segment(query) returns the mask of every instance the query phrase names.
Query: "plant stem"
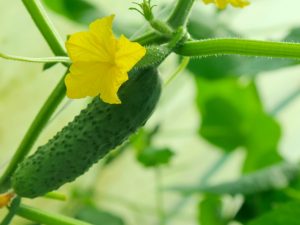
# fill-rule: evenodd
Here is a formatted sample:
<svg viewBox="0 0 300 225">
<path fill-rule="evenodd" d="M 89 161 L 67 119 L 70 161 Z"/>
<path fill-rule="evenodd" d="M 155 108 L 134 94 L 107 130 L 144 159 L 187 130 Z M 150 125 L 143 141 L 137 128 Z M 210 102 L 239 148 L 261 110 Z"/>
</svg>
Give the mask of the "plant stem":
<svg viewBox="0 0 300 225">
<path fill-rule="evenodd" d="M 262 41 L 233 38 L 220 38 L 218 39 L 210 39 L 195 41 L 187 42 L 176 49 L 176 53 L 186 56 L 198 56 L 202 57 L 209 56 L 226 55 L 230 55 L 235 54 L 235 55 L 258 56 L 272 57 L 283 58 L 300 59 L 300 44 L 295 43 L 283 42 Z"/>
<path fill-rule="evenodd" d="M 11 184 L 10 183 L 10 178 L 16 169 L 19 162 L 21 162 L 26 156 L 37 139 L 39 135 L 57 107 L 65 96 L 66 91 L 64 81 L 64 76 L 59 82 L 33 121 L 17 150 L 14 155 L 10 163 L 0 180 L 0 193 L 5 191 L 10 188 Z"/>
<path fill-rule="evenodd" d="M 16 215 L 17 215 L 35 222 L 47 225 L 92 225 L 92 224 L 78 220 L 65 216 L 59 214 L 51 213 L 22 204 L 21 204 L 18 209 L 17 208 Z"/>
<path fill-rule="evenodd" d="M 50 199 L 62 201 L 66 201 L 67 199 L 66 195 L 63 194 L 58 192 L 50 192 L 45 195 L 43 196 L 42 197 Z"/>
<path fill-rule="evenodd" d="M 17 56 L 9 55 L 2 53 L 0 53 L 0 58 L 3 58 L 9 60 L 19 61 L 23 62 L 40 63 L 65 63 L 70 64 L 71 62 L 69 58 L 67 57 L 51 57 L 35 58 L 27 57 Z"/>
<path fill-rule="evenodd" d="M 30 14 L 33 20 L 37 26 L 53 52 L 56 56 L 65 56 L 67 55 L 62 41 L 58 33 L 50 20 L 47 15 L 46 12 L 41 3 L 40 0 L 22 0 L 23 3 L 27 9 L 27 10 Z"/>
<path fill-rule="evenodd" d="M 178 0 L 175 8 L 168 20 L 168 24 L 175 29 L 181 26 L 185 27 L 189 18 L 190 13 L 195 0 Z"/>
<path fill-rule="evenodd" d="M 158 35 L 156 32 L 152 31 L 153 32 L 149 32 L 143 35 L 133 39 L 132 41 L 140 43 L 141 45 L 145 45 L 154 44 L 152 43 L 158 44 L 167 42 L 168 38 L 164 37 L 166 36 Z"/>
<path fill-rule="evenodd" d="M 0 225 L 9 225 L 14 217 L 16 213 L 16 211 L 19 206 L 21 202 L 21 198 L 17 197 L 12 201 L 10 208 L 9 206 L 9 211 L 8 213 L 2 221 Z"/>
<path fill-rule="evenodd" d="M 177 29 L 182 26 L 184 30 L 185 29 L 193 4 L 196 0 L 178 0 L 177 4 L 175 8 L 169 17 L 167 23 L 173 30 L 177 30 Z M 153 31 L 141 36 L 134 39 L 134 41 L 138 42 L 141 44 L 154 44 L 152 43 L 159 44 L 164 43 L 168 41 L 171 37 L 167 37 L 164 35 L 159 34 Z M 154 29 L 156 29 L 156 27 L 154 24 Z M 171 30 L 167 31 L 168 34 Z M 167 32 L 162 32 L 162 33 L 166 33 Z M 153 23 L 152 26 L 153 28 Z M 160 30 L 162 29 L 157 29 Z"/>
</svg>

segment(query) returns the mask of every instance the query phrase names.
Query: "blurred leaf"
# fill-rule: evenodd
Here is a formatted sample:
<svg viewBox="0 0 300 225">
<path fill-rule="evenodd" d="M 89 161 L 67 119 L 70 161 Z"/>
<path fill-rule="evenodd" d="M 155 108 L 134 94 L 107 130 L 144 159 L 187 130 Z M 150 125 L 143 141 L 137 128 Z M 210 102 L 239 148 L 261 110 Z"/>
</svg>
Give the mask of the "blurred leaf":
<svg viewBox="0 0 300 225">
<path fill-rule="evenodd" d="M 250 174 L 249 175 L 245 175 L 238 179 L 234 181 L 222 183 L 222 184 L 206 186 L 201 185 L 191 186 L 178 186 L 170 189 L 173 190 L 178 191 L 184 194 L 200 193 L 225 194 L 229 194 L 234 195 L 239 194 L 248 195 L 271 190 L 277 189 L 281 189 L 287 187 L 291 182 L 299 177 L 300 165 L 296 164 L 286 163 L 280 163 L 280 164 L 267 168 L 261 170 Z"/>
<path fill-rule="evenodd" d="M 199 131 L 200 135 L 213 144 L 219 147 L 226 152 L 230 152 L 234 150 L 238 147 L 245 147 L 247 150 L 247 156 L 244 167 L 244 172 L 250 172 L 264 167 L 282 160 L 277 151 L 277 147 L 280 136 L 280 128 L 276 121 L 264 112 L 258 96 L 255 84 L 253 81 L 242 80 L 238 78 L 226 78 L 215 80 L 208 80 L 200 77 L 196 77 L 197 91 L 197 104 L 202 119 Z"/>
<path fill-rule="evenodd" d="M 156 135 L 159 130 L 159 125 L 158 125 L 151 129 L 140 128 L 137 133 L 133 134 L 130 138 L 130 141 L 124 143 L 116 149 L 110 152 L 104 159 L 104 160 L 103 164 L 106 166 L 110 164 L 120 157 L 130 146 L 134 147 L 137 151 L 138 152 L 142 150 L 151 144 L 152 138 Z"/>
<path fill-rule="evenodd" d="M 222 212 L 222 202 L 220 198 L 220 196 L 214 195 L 205 195 L 205 197 L 200 201 L 199 206 L 198 213 L 199 211 L 198 219 L 198 223 L 201 225 L 226 225 L 227 223 L 226 219 L 223 217 Z"/>
<path fill-rule="evenodd" d="M 150 129 L 140 128 L 138 132 L 130 137 L 130 141 L 132 145 L 137 151 L 141 151 L 145 148 L 151 145 L 153 138 L 158 134 L 160 127 L 160 126 L 158 123 L 157 125 Z"/>
<path fill-rule="evenodd" d="M 160 148 L 148 147 L 138 153 L 137 158 L 140 163 L 141 163 L 146 167 L 154 167 L 162 165 L 167 164 L 169 163 L 174 154 L 174 152 L 168 148 Z"/>
<path fill-rule="evenodd" d="M 271 191 L 267 191 L 253 194 L 245 196 L 245 199 L 243 204 L 236 216 L 235 219 L 236 220 L 244 224 L 253 219 L 264 214 L 269 211 L 273 209 L 279 205 L 287 202 L 292 200 L 283 192 L 285 191 L 282 190 L 269 190 Z"/>
<path fill-rule="evenodd" d="M 202 115 L 202 122 L 200 130 L 200 134 L 207 140 L 212 143 L 220 147 L 226 151 L 231 151 L 244 143 L 244 133 L 242 127 L 243 120 L 242 115 L 237 108 L 231 105 L 229 101 L 223 98 L 219 97 L 208 99 L 205 103 L 204 109 Z"/>
<path fill-rule="evenodd" d="M 299 225 L 300 206 L 300 202 L 289 202 L 287 203 L 279 206 L 273 210 L 246 224 L 251 225 Z"/>
<path fill-rule="evenodd" d="M 65 17 L 78 23 L 84 24 L 88 25 L 89 24 L 93 21 L 98 18 L 103 17 L 103 14 L 97 7 L 85 0 L 43 0 L 43 3 L 50 9 L 56 13 L 57 13 Z"/>
<path fill-rule="evenodd" d="M 260 113 L 256 115 L 255 114 L 253 120 L 251 120 L 251 127 L 247 136 L 245 145 L 247 149 L 247 156 L 243 166 L 243 172 L 250 172 L 265 167 L 266 165 L 270 165 L 276 162 L 282 161 L 277 151 L 277 146 L 280 139 L 281 134 L 281 130 L 279 125 L 274 119 L 264 113 Z"/>
<path fill-rule="evenodd" d="M 292 29 L 291 29 L 287 36 L 283 39 L 286 41 L 293 42 L 300 42 L 300 27 L 296 27 Z"/>
<path fill-rule="evenodd" d="M 123 220 L 120 217 L 108 212 L 100 210 L 95 207 L 91 206 L 85 206 L 79 210 L 75 216 L 75 218 L 76 218 L 83 221 L 88 222 L 94 225 L 123 225 L 125 224 Z"/>
</svg>

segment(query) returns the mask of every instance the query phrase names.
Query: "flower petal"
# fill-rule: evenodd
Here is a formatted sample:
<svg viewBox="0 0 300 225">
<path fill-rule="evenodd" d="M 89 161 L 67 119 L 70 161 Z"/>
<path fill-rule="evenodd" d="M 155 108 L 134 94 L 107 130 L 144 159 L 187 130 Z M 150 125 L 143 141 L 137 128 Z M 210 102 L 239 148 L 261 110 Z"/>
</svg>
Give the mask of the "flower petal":
<svg viewBox="0 0 300 225">
<path fill-rule="evenodd" d="M 111 104 L 121 104 L 121 101 L 117 95 L 118 91 L 122 84 L 128 80 L 128 74 L 126 73 L 124 73 L 119 70 L 115 68 L 111 68 L 110 73 L 109 75 L 112 77 L 105 77 L 103 80 L 103 85 L 101 89 L 100 98 L 105 102 Z"/>
<path fill-rule="evenodd" d="M 0 209 L 7 206 L 10 202 L 11 200 L 14 196 L 14 194 L 12 193 L 7 193 L 5 194 L 0 194 Z"/>
<path fill-rule="evenodd" d="M 122 72 L 126 72 L 130 71 L 135 64 L 146 54 L 146 49 L 142 46 L 136 42 L 132 42 L 129 40 L 123 35 L 122 34 L 117 43 L 117 49 L 115 61 L 116 61 L 116 65 L 119 67 Z"/>
<path fill-rule="evenodd" d="M 216 1 L 215 5 L 216 4 L 218 8 L 222 9 L 226 8 L 227 4 L 228 4 L 228 0 L 214 0 Z"/>
<path fill-rule="evenodd" d="M 116 39 L 113 35 L 112 28 L 112 23 L 114 15 L 106 17 L 97 20 L 90 25 L 90 30 L 86 32 L 81 32 L 74 34 L 67 40 L 66 45 L 67 50 L 70 57 L 73 62 L 108 62 L 114 59 L 114 55 L 116 43 Z"/>
<path fill-rule="evenodd" d="M 206 4 L 213 3 L 220 9 L 223 9 L 227 7 L 228 4 L 231 4 L 232 6 L 242 8 L 250 4 L 247 0 L 204 0 L 202 1 Z"/>
<path fill-rule="evenodd" d="M 244 0 L 230 0 L 230 2 L 234 7 L 238 7 L 242 8 L 250 4 L 248 1 Z"/>
<path fill-rule="evenodd" d="M 116 68 L 110 64 L 102 63 L 78 62 L 71 65 L 70 72 L 66 77 L 65 82 L 67 89 L 67 95 L 69 98 L 76 99 L 85 97 L 89 96 L 94 97 L 100 94 L 100 97 L 104 102 L 112 104 L 117 104 L 121 103 L 118 97 L 117 93 L 120 87 L 124 82 L 128 80 L 128 76 L 127 73 L 123 73 Z"/>
</svg>

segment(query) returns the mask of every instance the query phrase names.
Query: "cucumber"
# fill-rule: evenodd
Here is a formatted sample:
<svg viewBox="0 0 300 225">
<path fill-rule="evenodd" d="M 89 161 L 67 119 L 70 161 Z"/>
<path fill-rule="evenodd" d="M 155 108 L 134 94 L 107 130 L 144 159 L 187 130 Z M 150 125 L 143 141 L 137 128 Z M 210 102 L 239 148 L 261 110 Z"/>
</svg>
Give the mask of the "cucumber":
<svg viewBox="0 0 300 225">
<path fill-rule="evenodd" d="M 120 105 L 112 105 L 102 102 L 98 96 L 71 122 L 53 137 L 47 144 L 40 146 L 35 153 L 20 163 L 16 171 L 12 177 L 12 185 L 16 194 L 22 197 L 34 198 L 45 194 L 58 188 L 64 184 L 72 181 L 84 173 L 95 163 L 113 149 L 123 142 L 140 127 L 144 125 L 152 113 L 160 96 L 161 88 L 161 83 L 156 68 L 151 67 L 147 69 L 134 70 L 129 73 L 130 79 L 119 89 L 119 96 L 122 102 Z"/>
</svg>

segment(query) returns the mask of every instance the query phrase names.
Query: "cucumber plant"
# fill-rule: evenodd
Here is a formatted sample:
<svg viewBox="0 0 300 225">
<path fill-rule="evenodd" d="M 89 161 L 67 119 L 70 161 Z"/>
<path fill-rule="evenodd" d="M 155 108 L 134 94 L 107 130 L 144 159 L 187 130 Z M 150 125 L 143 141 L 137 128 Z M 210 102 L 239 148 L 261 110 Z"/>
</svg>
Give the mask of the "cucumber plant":
<svg viewBox="0 0 300 225">
<path fill-rule="evenodd" d="M 44 224 L 86 224 L 86 223 L 46 212 L 29 207 L 20 203 L 21 197 L 33 198 L 42 196 L 60 187 L 66 183 L 71 182 L 81 175 L 113 149 L 120 145 L 132 134 L 145 124 L 155 109 L 160 97 L 162 87 L 158 71 L 159 64 L 172 52 L 184 57 L 196 57 L 200 60 L 207 56 L 232 55 L 262 56 L 295 59 L 300 59 L 300 44 L 291 42 L 277 42 L 250 40 L 237 38 L 225 38 L 192 40 L 186 30 L 188 21 L 192 7 L 196 0 L 178 0 L 168 20 L 160 21 L 153 15 L 152 10 L 151 0 L 143 0 L 142 3 L 136 3 L 140 8 L 132 8 L 144 16 L 152 29 L 134 40 L 147 48 L 147 55 L 129 72 L 129 80 L 120 88 L 118 95 L 123 103 L 118 106 L 105 103 L 97 97 L 68 124 L 44 145 L 40 146 L 32 155 L 26 158 L 31 148 L 65 95 L 65 89 L 64 78 L 60 81 L 33 122 L 6 170 L 0 178 L 0 194 L 5 192 L 17 195 L 15 207 L 9 207 L 10 212 L 2 224 L 8 224 L 15 213 L 36 222 Z M 34 59 L 26 57 L 16 57 L 0 53 L 0 57 L 8 59 L 30 62 L 48 63 L 48 66 L 60 62 L 69 69 L 70 61 L 55 30 L 46 15 L 39 0 L 22 0 L 37 26 L 45 38 L 56 57 Z M 225 0 L 223 6 L 217 1 L 203 1 L 207 3 L 215 3 L 218 7 L 222 8 L 230 4 L 241 7 L 248 5 L 247 0 L 238 0 L 233 4 L 230 0 Z M 181 64 L 175 74 L 185 68 L 187 64 Z M 212 104 L 212 110 L 221 105 L 217 98 L 217 104 Z M 212 198 L 212 202 L 219 206 L 220 200 Z M 163 213 L 159 212 L 162 216 L 161 225 L 165 220 Z M 158 198 L 158 211 L 160 211 L 160 203 Z M 268 171 L 263 178 L 270 176 Z M 213 118 L 216 123 L 220 121 Z M 203 93 L 203 87 L 199 92 Z M 170 151 L 164 151 L 171 155 Z M 226 111 L 219 110 L 224 114 Z M 205 209 L 207 204 L 203 204 Z"/>
</svg>

